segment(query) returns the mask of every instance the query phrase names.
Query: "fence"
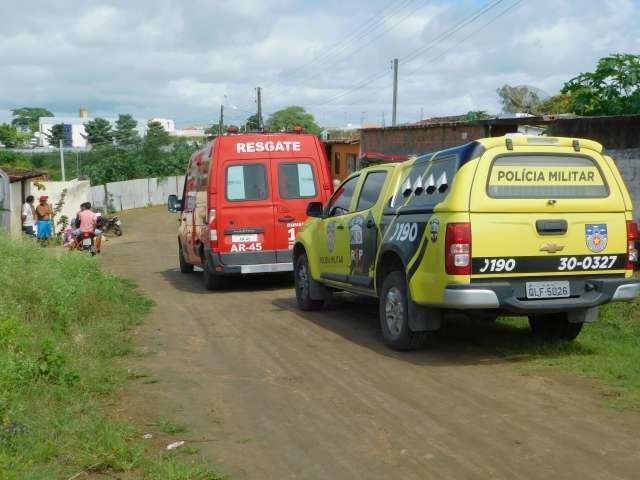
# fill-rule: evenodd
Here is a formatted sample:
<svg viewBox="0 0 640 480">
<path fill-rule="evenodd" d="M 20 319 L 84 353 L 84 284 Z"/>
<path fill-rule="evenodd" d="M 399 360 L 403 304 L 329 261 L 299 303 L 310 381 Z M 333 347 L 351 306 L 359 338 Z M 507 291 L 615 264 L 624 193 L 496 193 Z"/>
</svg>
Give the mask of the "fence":
<svg viewBox="0 0 640 480">
<path fill-rule="evenodd" d="M 184 183 L 184 176 L 173 176 L 159 179 L 158 178 L 140 179 L 108 183 L 104 185 L 95 186 L 90 188 L 90 195 L 91 201 L 95 208 L 107 210 L 112 207 L 115 210 L 122 210 L 145 207 L 155 205 L 160 205 L 166 203 L 168 195 L 172 194 L 181 195 Z"/>
</svg>

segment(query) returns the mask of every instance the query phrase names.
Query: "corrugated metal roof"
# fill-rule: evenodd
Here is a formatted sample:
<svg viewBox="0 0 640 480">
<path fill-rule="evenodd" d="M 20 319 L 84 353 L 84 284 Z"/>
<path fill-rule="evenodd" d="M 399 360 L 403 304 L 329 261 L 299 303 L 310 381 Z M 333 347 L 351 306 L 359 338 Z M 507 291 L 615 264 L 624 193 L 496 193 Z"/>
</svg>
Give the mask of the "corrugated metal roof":
<svg viewBox="0 0 640 480">
<path fill-rule="evenodd" d="M 9 167 L 0 166 L 0 170 L 2 170 L 8 176 L 11 183 L 29 179 L 33 178 L 44 177 L 48 176 L 46 172 L 33 170 L 24 169 Z"/>
</svg>

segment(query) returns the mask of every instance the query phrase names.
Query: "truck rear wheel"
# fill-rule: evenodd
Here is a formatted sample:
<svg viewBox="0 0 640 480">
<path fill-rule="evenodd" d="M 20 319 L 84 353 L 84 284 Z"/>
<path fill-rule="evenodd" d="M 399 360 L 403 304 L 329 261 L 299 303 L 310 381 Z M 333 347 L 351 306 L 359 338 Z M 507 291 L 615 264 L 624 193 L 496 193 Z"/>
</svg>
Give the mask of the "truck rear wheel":
<svg viewBox="0 0 640 480">
<path fill-rule="evenodd" d="M 192 273 L 194 270 L 194 266 L 185 260 L 181 244 L 179 242 L 179 252 L 178 250 L 179 261 L 180 271 L 183 273 Z"/>
<path fill-rule="evenodd" d="M 534 335 L 544 338 L 551 339 L 559 339 L 569 341 L 573 340 L 579 335 L 584 323 L 575 323 L 569 322 L 567 313 L 556 313 L 553 314 L 529 316 L 529 324 Z"/>
<path fill-rule="evenodd" d="M 294 270 L 294 280 L 295 284 L 296 298 L 299 308 L 306 311 L 321 309 L 325 300 L 317 300 L 312 298 L 311 293 L 313 279 L 310 272 L 307 255 L 303 253 L 299 255 L 296 259 Z"/>
<path fill-rule="evenodd" d="M 379 314 L 382 333 L 385 343 L 394 350 L 407 351 L 421 348 L 426 341 L 428 332 L 424 331 L 413 332 L 409 326 L 409 301 L 405 276 L 403 272 L 393 271 L 385 277 L 382 288 L 379 301 Z"/>
</svg>

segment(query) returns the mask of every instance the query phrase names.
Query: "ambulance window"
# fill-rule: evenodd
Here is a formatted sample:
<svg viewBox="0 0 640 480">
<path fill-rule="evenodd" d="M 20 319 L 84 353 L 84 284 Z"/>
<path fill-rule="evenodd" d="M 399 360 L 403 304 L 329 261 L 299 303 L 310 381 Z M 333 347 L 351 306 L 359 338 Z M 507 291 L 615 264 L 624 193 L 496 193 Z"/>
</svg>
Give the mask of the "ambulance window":
<svg viewBox="0 0 640 480">
<path fill-rule="evenodd" d="M 356 175 L 358 176 L 352 177 L 343 183 L 334 194 L 327 207 L 328 216 L 337 216 L 349 213 L 351 202 L 360 175 Z"/>
<path fill-rule="evenodd" d="M 387 172 L 383 171 L 370 172 L 365 179 L 358 201 L 356 211 L 366 210 L 372 207 L 376 204 L 379 197 L 386 178 Z"/>
<path fill-rule="evenodd" d="M 491 166 L 487 186 L 488 196 L 495 198 L 603 198 L 609 195 L 608 187 L 600 169 L 593 159 L 585 156 L 571 155 L 507 155 L 496 158 Z"/>
<path fill-rule="evenodd" d="M 266 171 L 263 164 L 235 164 L 237 165 L 228 166 L 226 172 L 226 198 L 230 201 L 238 201 L 259 200 L 266 199 L 268 195 L 266 176 Z"/>
<path fill-rule="evenodd" d="M 316 183 L 312 165 L 309 163 L 283 163 L 279 165 L 278 173 L 279 191 L 281 198 L 287 199 L 304 198 L 312 198 L 316 196 Z"/>
</svg>

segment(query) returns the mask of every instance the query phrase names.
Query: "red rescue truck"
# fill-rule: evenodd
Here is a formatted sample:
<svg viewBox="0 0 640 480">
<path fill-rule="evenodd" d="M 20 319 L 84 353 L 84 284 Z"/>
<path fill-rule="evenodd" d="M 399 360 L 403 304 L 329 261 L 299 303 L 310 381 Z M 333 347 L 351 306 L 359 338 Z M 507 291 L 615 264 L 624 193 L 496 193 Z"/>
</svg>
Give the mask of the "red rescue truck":
<svg viewBox="0 0 640 480">
<path fill-rule="evenodd" d="M 181 272 L 190 274 L 195 266 L 202 267 L 205 287 L 211 290 L 220 287 L 226 275 L 285 272 L 292 271 L 292 250 L 298 229 L 306 221 L 306 205 L 312 201 L 326 202 L 333 190 L 325 152 L 316 135 L 296 133 L 222 135 L 206 145 L 191 157 L 186 174 L 182 198 L 173 195 L 169 196 L 169 210 L 178 213 L 178 253 Z"/>
</svg>

